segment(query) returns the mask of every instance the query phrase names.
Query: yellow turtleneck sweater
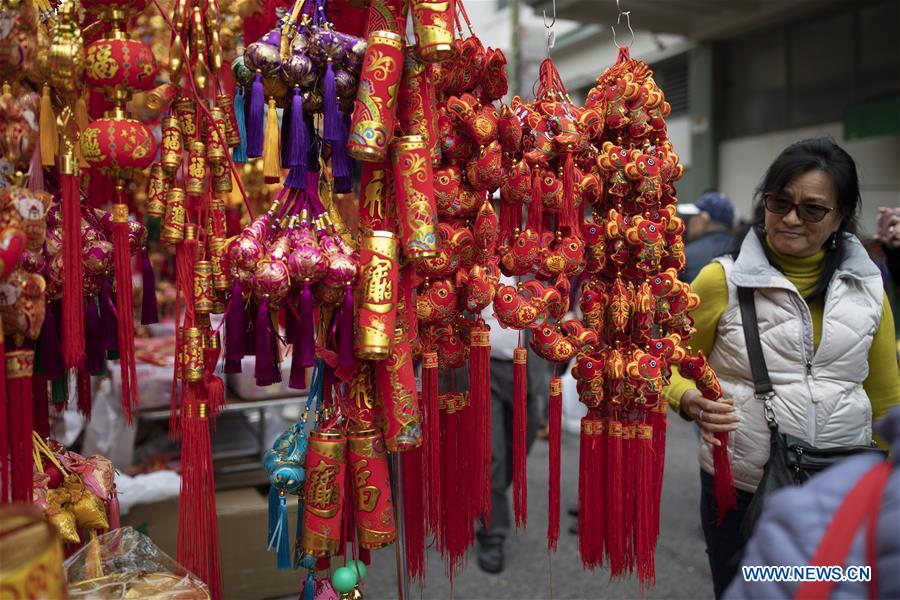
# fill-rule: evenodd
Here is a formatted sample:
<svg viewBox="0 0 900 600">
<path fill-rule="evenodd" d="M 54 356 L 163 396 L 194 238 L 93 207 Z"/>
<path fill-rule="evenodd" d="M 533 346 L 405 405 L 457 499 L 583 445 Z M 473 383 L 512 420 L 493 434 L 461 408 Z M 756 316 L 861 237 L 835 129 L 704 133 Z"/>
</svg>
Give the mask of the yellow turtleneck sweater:
<svg viewBox="0 0 900 600">
<path fill-rule="evenodd" d="M 898 366 L 893 314 L 886 294 L 883 299 L 883 315 L 868 356 L 869 374 L 863 384 L 872 406 L 873 421 L 884 415 L 891 407 L 900 403 L 900 372 Z M 702 350 L 708 357 L 716 341 L 718 322 L 728 305 L 728 291 L 724 269 L 720 263 L 714 261 L 702 269 L 691 285 L 694 292 L 700 296 L 701 304 L 691 315 L 694 319 L 697 332 L 691 339 L 691 347 L 695 350 Z M 823 264 L 824 250 L 806 259 L 781 255 L 769 246 L 776 261 L 786 277 L 804 298 L 812 292 L 817 284 Z M 681 398 L 685 391 L 696 388 L 693 382 L 683 377 L 673 368 L 671 383 L 664 391 L 666 399 L 675 410 L 679 411 Z M 821 337 L 825 301 L 821 297 L 809 304 L 813 327 L 814 349 L 818 348 Z"/>
</svg>

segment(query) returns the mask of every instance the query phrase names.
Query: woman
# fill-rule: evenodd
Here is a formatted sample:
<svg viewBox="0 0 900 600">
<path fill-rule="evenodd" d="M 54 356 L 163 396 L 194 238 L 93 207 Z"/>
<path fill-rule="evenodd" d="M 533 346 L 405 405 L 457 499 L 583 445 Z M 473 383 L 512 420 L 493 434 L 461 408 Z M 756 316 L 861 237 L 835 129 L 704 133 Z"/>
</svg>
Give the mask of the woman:
<svg viewBox="0 0 900 600">
<path fill-rule="evenodd" d="M 872 263 L 855 234 L 860 198 L 855 161 L 829 138 L 801 141 L 785 149 L 769 168 L 757 193 L 760 201 L 758 224 L 749 231 L 734 256 L 721 257 L 703 269 L 691 286 L 703 302 L 692 315 L 698 332 L 691 340 L 692 348 L 703 350 L 721 382 L 724 397 L 718 401 L 704 399 L 692 384 L 675 372 L 666 393 L 668 401 L 684 417 L 695 421 L 701 429 L 701 517 L 717 599 L 736 573 L 747 540 L 738 531 L 769 455 L 769 434 L 761 401 L 756 401 L 735 286 L 756 288 L 755 299 L 760 339 L 775 393 L 774 409 L 781 431 L 794 435 L 817 447 L 866 444 L 872 439 L 872 422 L 900 401 L 900 377 L 897 366 L 893 319 L 877 267 Z M 728 432 L 738 504 L 721 525 L 716 525 L 712 450 L 717 432 Z"/>
</svg>

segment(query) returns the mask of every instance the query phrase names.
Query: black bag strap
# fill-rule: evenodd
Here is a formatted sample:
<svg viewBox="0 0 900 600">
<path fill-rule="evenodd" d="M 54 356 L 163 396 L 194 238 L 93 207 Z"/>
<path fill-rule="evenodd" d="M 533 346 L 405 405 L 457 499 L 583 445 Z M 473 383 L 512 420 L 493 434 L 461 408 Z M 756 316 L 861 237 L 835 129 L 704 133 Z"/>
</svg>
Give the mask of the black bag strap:
<svg viewBox="0 0 900 600">
<path fill-rule="evenodd" d="M 769 376 L 759 337 L 758 324 L 756 312 L 754 295 L 755 289 L 747 287 L 738 287 L 737 292 L 740 306 L 743 328 L 756 396 L 761 399 L 773 395 L 773 388 Z"/>
</svg>

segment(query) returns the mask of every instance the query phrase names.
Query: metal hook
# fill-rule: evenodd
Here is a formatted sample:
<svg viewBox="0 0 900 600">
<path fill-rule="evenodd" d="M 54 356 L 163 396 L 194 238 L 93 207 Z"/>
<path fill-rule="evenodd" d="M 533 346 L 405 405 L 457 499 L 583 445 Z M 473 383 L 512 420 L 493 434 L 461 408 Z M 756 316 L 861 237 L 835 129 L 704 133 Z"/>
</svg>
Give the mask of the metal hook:
<svg viewBox="0 0 900 600">
<path fill-rule="evenodd" d="M 634 42 L 635 38 L 635 34 L 630 22 L 630 11 L 622 11 L 620 5 L 620 0 L 616 0 L 617 7 L 619 10 L 616 24 L 620 26 L 622 16 L 626 17 L 626 23 L 631 34 L 631 40 L 625 47 L 630 47 Z M 614 45 L 618 48 L 623 47 L 617 42 L 616 26 L 611 27 L 613 33 L 614 41 Z"/>
<path fill-rule="evenodd" d="M 555 26 L 556 18 L 556 0 L 552 0 L 552 21 L 548 25 L 546 15 L 546 9 L 543 10 L 543 22 L 546 29 L 551 29 Z"/>
</svg>

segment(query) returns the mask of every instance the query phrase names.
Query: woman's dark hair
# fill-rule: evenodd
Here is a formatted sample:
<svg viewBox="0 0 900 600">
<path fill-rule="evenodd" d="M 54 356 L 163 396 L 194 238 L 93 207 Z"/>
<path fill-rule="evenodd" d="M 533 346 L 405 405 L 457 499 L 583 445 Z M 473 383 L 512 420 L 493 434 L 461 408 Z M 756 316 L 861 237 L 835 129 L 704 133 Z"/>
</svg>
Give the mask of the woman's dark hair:
<svg viewBox="0 0 900 600">
<path fill-rule="evenodd" d="M 755 203 L 753 217 L 754 226 L 749 229 L 763 238 L 765 211 L 762 200 L 764 194 L 781 192 L 796 177 L 811 171 L 820 170 L 827 174 L 833 182 L 837 195 L 837 209 L 842 218 L 842 222 L 835 236 L 835 244 L 826 243 L 826 256 L 819 284 L 807 301 L 824 294 L 836 267 L 840 264 L 844 254 L 842 233 L 847 232 L 856 235 L 858 230 L 858 215 L 861 203 L 858 175 L 855 160 L 829 137 L 800 140 L 784 149 L 770 166 L 755 193 Z M 762 243 L 770 261 L 775 265 L 767 245 Z M 733 253 L 735 259 L 739 253 L 741 240 Z"/>
<path fill-rule="evenodd" d="M 762 198 L 765 193 L 779 193 L 796 177 L 811 171 L 818 170 L 825 172 L 833 182 L 837 195 L 837 209 L 843 219 L 839 231 L 857 234 L 858 214 L 861 202 L 856 164 L 852 157 L 829 137 L 823 137 L 799 141 L 787 147 L 771 164 L 755 194 L 756 204 L 755 216 L 758 224 L 762 224 L 764 216 Z"/>
</svg>

